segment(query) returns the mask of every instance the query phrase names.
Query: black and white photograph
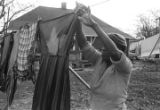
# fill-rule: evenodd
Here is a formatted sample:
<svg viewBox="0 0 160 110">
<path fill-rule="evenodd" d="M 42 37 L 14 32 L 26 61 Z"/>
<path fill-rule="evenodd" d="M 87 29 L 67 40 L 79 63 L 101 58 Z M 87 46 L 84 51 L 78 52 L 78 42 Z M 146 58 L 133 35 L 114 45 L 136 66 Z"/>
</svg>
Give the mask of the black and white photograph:
<svg viewBox="0 0 160 110">
<path fill-rule="evenodd" d="M 159 0 L 0 0 L 0 110 L 160 110 L 160 9 Z"/>
</svg>

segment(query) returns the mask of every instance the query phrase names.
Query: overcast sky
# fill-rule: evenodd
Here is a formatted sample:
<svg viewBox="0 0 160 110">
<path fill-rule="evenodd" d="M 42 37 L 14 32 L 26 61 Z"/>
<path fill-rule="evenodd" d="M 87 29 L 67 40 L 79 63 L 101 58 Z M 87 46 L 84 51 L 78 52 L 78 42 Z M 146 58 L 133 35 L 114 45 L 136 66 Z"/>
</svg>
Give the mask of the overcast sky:
<svg viewBox="0 0 160 110">
<path fill-rule="evenodd" d="M 38 5 L 53 7 L 61 7 L 61 2 L 66 2 L 67 4 L 67 8 L 69 8 L 73 9 L 75 6 L 75 1 L 77 1 L 86 5 L 87 5 L 91 6 L 91 10 L 93 14 L 102 20 L 111 25 L 118 28 L 123 31 L 132 35 L 134 35 L 134 33 L 136 29 L 137 20 L 137 16 L 141 14 L 147 14 L 155 10 L 160 10 L 160 0 L 25 0 L 21 1 L 21 0 L 19 1 L 26 3 L 28 2 L 33 3 L 34 1 L 35 6 L 40 6 Z M 98 5 L 93 5 L 96 4 Z"/>
</svg>

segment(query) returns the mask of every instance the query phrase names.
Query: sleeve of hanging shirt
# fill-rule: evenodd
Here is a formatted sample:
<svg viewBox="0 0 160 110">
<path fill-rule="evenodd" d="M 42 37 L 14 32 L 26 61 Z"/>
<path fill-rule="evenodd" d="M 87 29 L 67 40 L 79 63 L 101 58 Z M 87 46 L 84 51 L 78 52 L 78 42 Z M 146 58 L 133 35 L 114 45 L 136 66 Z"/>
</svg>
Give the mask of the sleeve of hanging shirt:
<svg viewBox="0 0 160 110">
<path fill-rule="evenodd" d="M 97 61 L 101 58 L 101 52 L 100 52 L 88 43 L 82 50 L 82 54 L 83 54 L 85 59 L 86 59 L 94 65 L 98 62 Z"/>
</svg>

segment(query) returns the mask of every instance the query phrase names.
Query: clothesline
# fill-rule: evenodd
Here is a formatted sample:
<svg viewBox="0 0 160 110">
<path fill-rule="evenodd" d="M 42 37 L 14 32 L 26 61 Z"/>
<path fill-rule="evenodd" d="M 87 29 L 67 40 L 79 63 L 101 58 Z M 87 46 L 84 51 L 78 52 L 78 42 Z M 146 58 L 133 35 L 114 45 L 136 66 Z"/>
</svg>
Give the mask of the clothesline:
<svg viewBox="0 0 160 110">
<path fill-rule="evenodd" d="M 74 14 L 74 12 L 70 12 L 72 13 L 68 13 L 57 17 L 46 20 L 40 20 L 42 24 L 43 23 L 50 22 L 54 20 L 59 19 L 63 17 L 68 16 L 72 14 Z"/>
<path fill-rule="evenodd" d="M 100 5 L 109 1 L 111 0 L 103 0 L 105 1 L 101 1 L 94 4 L 90 5 L 90 7 L 94 7 Z"/>
</svg>

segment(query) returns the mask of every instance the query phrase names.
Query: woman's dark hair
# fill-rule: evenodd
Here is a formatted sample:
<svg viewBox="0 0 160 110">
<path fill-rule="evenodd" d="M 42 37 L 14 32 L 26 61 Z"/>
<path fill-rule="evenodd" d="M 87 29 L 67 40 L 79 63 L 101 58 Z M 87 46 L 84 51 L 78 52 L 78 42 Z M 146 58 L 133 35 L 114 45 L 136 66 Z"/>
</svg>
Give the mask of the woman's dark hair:
<svg viewBox="0 0 160 110">
<path fill-rule="evenodd" d="M 111 40 L 116 44 L 117 48 L 124 52 L 126 51 L 127 45 L 125 38 L 121 35 L 120 34 L 112 33 L 107 35 L 111 38 L 109 39 L 113 39 Z"/>
</svg>

